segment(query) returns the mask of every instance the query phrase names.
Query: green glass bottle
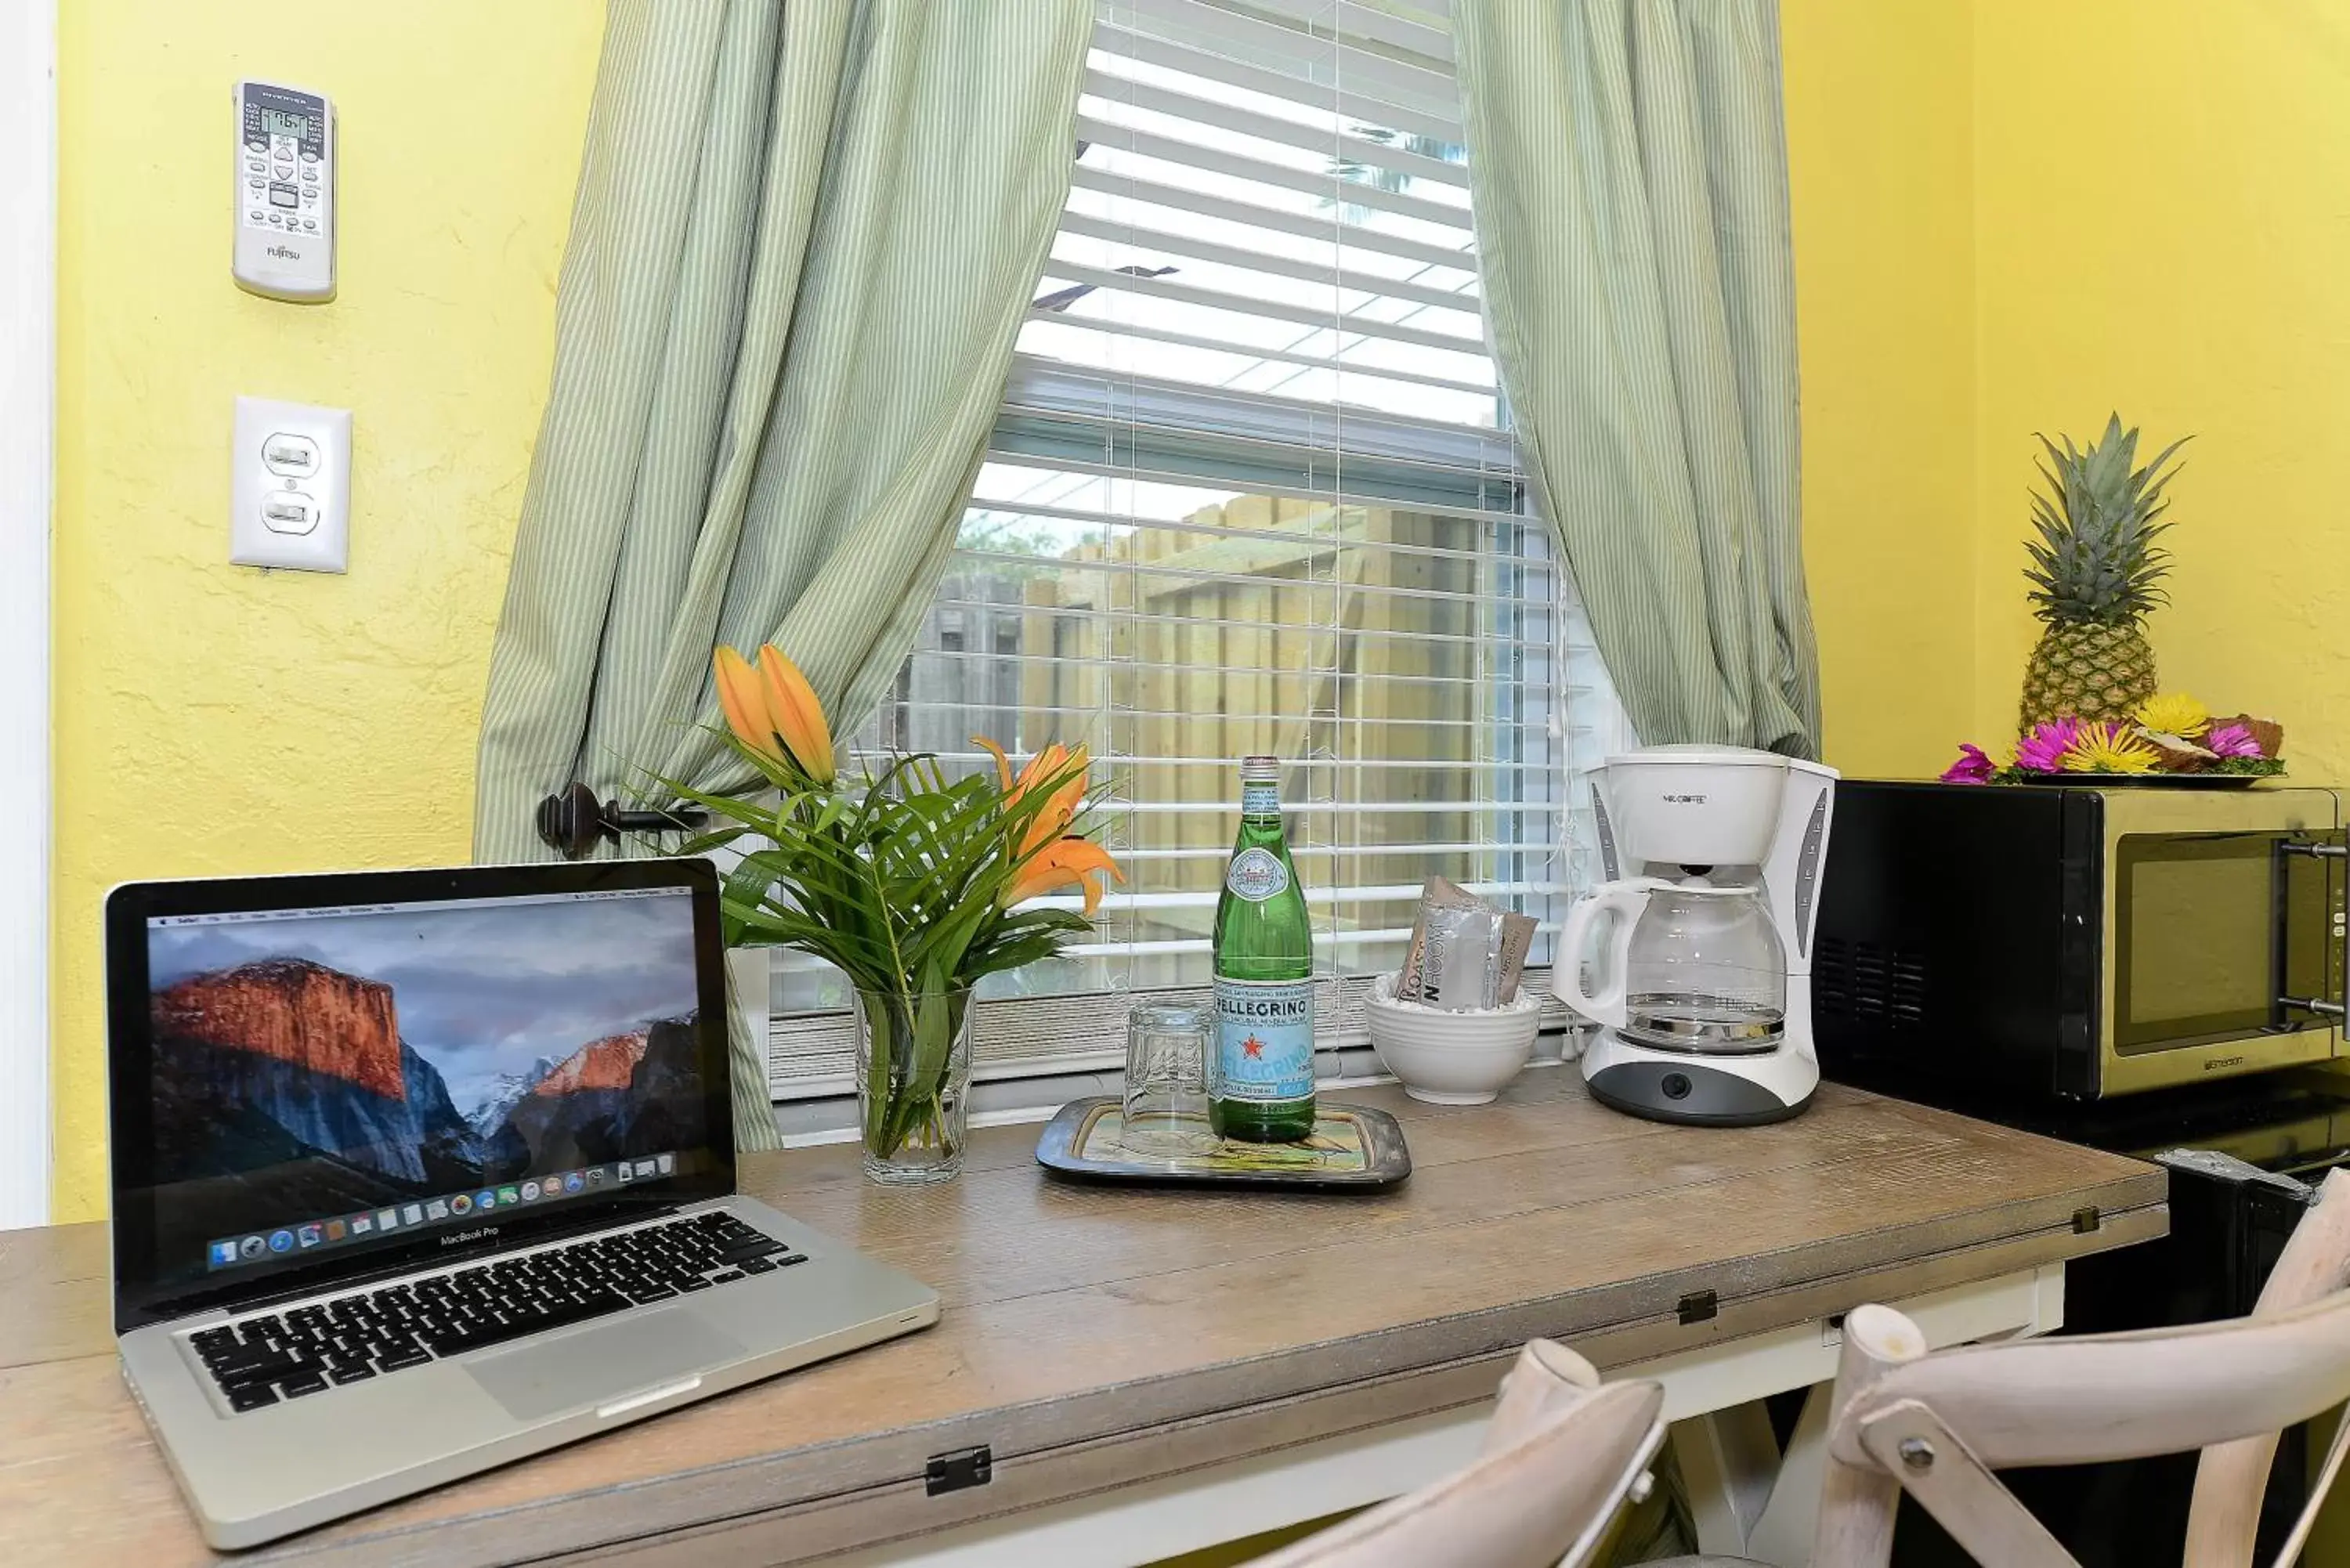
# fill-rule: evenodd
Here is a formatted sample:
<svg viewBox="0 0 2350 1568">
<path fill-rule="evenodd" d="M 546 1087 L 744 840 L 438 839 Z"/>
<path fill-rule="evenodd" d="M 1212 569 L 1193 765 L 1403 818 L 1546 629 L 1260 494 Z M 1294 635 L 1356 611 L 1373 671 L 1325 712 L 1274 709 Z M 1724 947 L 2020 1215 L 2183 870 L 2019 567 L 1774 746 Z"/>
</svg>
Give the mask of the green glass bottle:
<svg viewBox="0 0 2350 1568">
<path fill-rule="evenodd" d="M 1315 1124 L 1313 931 L 1284 838 L 1277 790 L 1278 759 L 1253 755 L 1242 763 L 1242 820 L 1215 915 L 1212 966 L 1218 1055 L 1211 1101 L 1211 1126 L 1220 1136 L 1255 1142 L 1288 1142 L 1307 1137 Z"/>
</svg>

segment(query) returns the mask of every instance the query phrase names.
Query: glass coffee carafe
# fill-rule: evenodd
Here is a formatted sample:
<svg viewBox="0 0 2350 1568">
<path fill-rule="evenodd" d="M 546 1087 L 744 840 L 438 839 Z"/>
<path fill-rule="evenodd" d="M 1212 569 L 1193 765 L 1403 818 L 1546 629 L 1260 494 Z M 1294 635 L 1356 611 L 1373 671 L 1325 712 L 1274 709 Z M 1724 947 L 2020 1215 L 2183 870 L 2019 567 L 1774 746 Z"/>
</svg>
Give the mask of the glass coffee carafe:
<svg viewBox="0 0 2350 1568">
<path fill-rule="evenodd" d="M 1561 996 L 1575 1011 L 1635 1044 L 1657 1049 L 1702 1054 L 1739 1054 L 1774 1051 L 1783 1039 L 1786 985 L 1785 950 L 1759 886 L 1717 885 L 1694 875 L 1680 882 L 1644 877 L 1600 885 L 1573 908 L 1564 929 L 1557 961 Z M 1586 967 L 1596 927 L 1610 917 L 1615 922 L 1596 990 L 1586 987 Z"/>
</svg>

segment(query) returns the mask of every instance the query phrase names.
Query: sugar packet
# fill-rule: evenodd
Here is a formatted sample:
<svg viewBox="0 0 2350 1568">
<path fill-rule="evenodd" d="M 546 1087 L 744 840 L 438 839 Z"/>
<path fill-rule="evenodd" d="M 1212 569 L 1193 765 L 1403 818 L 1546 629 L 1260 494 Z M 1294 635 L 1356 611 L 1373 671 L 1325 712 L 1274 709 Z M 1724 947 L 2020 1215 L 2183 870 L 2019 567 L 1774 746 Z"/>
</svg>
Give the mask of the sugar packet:
<svg viewBox="0 0 2350 1568">
<path fill-rule="evenodd" d="M 1441 877 L 1431 877 L 1425 882 L 1410 944 L 1396 991 L 1397 998 L 1454 1010 L 1506 1005 L 1513 1002 L 1537 923 L 1530 917 L 1500 909 Z"/>
</svg>

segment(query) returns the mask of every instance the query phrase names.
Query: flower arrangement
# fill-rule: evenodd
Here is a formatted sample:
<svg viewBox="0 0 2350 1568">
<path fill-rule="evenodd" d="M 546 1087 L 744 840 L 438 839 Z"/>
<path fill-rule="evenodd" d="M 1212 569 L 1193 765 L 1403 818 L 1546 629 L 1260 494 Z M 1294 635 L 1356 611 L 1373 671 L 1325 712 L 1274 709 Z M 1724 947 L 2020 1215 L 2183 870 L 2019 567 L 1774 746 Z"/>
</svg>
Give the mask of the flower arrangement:
<svg viewBox="0 0 2350 1568">
<path fill-rule="evenodd" d="M 2010 760 L 2002 763 L 1971 742 L 1960 745 L 1960 756 L 1939 777 L 1954 784 L 2012 782 L 2071 774 L 2105 777 L 2186 774 L 2266 776 L 2282 774 L 2281 724 L 2246 715 L 2215 719 L 2201 702 L 2187 693 L 2163 693 L 2142 701 L 2125 722 L 2087 721 L 2069 716 L 2041 721 L 2017 737 Z"/>
<path fill-rule="evenodd" d="M 725 877 L 721 902 L 728 946 L 783 946 L 828 961 L 857 988 L 861 1016 L 860 1088 L 868 1171 L 884 1179 L 902 1161 L 928 1175 L 951 1175 L 961 1162 L 970 989 L 982 977 L 1052 956 L 1088 927 L 1109 878 L 1124 879 L 1115 859 L 1077 826 L 1089 802 L 1090 752 L 1051 745 L 1016 771 L 994 742 L 977 739 L 996 759 L 994 774 L 950 778 L 932 754 L 896 755 L 852 786 L 841 781 L 824 709 L 803 674 L 774 646 L 764 646 L 754 663 L 730 647 L 716 649 L 713 670 L 730 745 L 770 789 L 729 795 L 663 783 L 725 824 L 677 851 L 695 855 L 743 840 L 757 844 Z M 1085 911 L 1019 907 L 1042 894 L 1069 888 L 1082 892 Z"/>
</svg>

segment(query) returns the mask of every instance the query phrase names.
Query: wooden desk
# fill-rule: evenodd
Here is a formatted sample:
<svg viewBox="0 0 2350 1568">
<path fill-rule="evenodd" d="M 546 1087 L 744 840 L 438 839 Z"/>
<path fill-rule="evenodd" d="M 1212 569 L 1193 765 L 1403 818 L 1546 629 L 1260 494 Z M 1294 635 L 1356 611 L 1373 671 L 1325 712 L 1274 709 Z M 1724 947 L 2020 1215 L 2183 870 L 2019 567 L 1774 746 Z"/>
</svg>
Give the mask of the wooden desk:
<svg viewBox="0 0 2350 1568">
<path fill-rule="evenodd" d="M 851 1148 L 809 1149 L 745 1160 L 744 1187 L 789 1212 L 930 1281 L 946 1301 L 939 1327 L 245 1554 L 248 1560 L 452 1565 L 580 1555 L 612 1561 L 790 1562 L 849 1550 L 857 1562 L 937 1560 L 941 1542 L 976 1539 L 981 1561 L 1076 1562 L 1076 1548 L 988 1552 L 986 1533 L 1149 1498 L 1228 1538 L 1262 1526 L 1240 1493 L 1212 1488 L 1316 1453 L 1359 1489 L 1381 1453 L 1440 1461 L 1428 1432 L 1471 1432 L 1509 1354 L 1534 1334 L 1568 1341 L 1603 1366 L 1710 1367 L 1726 1402 L 1765 1389 L 1753 1367 L 1807 1350 L 1833 1363 L 1833 1315 L 1868 1300 L 1965 1299 L 1989 1281 L 2047 1282 L 2067 1259 L 2164 1233 L 2166 1179 L 2157 1168 L 1832 1085 L 1797 1121 L 1739 1131 L 1670 1128 L 1621 1117 L 1588 1101 L 1571 1071 L 1529 1072 L 1497 1106 L 1422 1106 L 1388 1086 L 1347 1093 L 1404 1120 L 1418 1168 L 1404 1189 L 1372 1199 L 1174 1194 L 1072 1187 L 1047 1180 L 1032 1162 L 1033 1125 L 979 1132 L 962 1180 L 929 1189 L 885 1189 L 863 1180 Z M 172 1568 L 209 1558 L 120 1378 L 109 1338 L 103 1227 L 93 1224 L 0 1234 L 0 1536 L 15 1560 Z M 928 1457 L 983 1443 L 994 1459 L 992 1482 L 932 1498 L 921 1480 Z M 1327 1495 L 1303 1482 L 1282 1492 L 1308 1518 Z M 1181 1547 L 1127 1535 L 1127 1562 Z M 1793 1361 L 1783 1387 L 1822 1376 Z"/>
</svg>

